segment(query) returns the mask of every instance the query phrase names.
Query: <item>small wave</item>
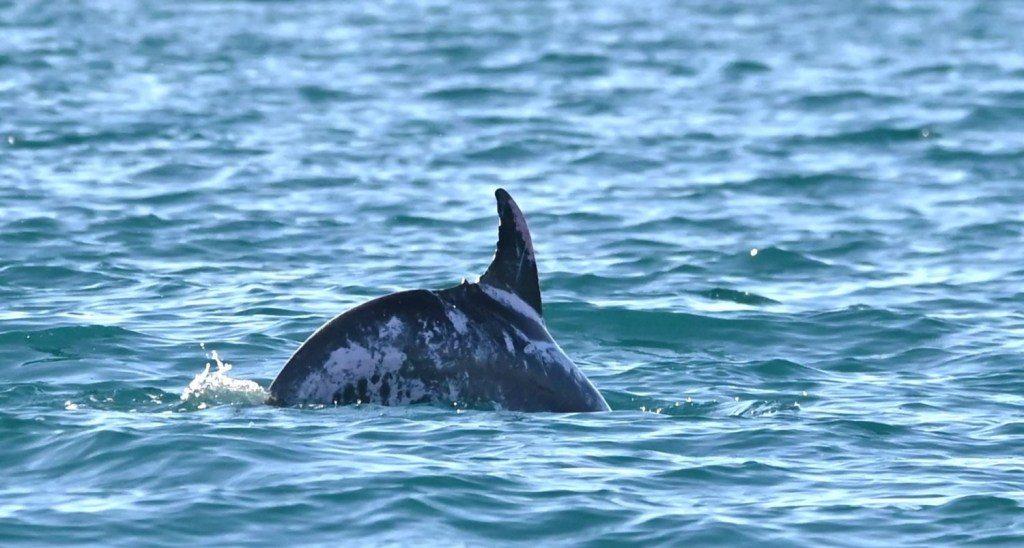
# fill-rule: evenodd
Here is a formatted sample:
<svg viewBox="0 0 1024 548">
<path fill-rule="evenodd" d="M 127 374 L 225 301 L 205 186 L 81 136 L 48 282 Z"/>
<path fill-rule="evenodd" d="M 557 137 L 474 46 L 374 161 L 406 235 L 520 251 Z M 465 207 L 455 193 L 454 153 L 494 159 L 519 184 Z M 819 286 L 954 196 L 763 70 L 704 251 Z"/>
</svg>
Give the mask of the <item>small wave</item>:
<svg viewBox="0 0 1024 548">
<path fill-rule="evenodd" d="M 977 105 L 972 109 L 961 119 L 953 124 L 955 128 L 963 130 L 1013 130 L 1015 126 L 1010 122 L 1015 119 L 1019 120 L 1021 115 L 1024 115 L 1024 108 L 1016 105 L 986 105 Z"/>
<path fill-rule="evenodd" d="M 494 103 L 505 103 L 523 100 L 526 96 L 521 92 L 494 87 L 480 86 L 449 86 L 425 93 L 424 97 L 428 99 L 461 104 L 471 104 L 476 105 Z"/>
<path fill-rule="evenodd" d="M 262 403 L 268 396 L 267 392 L 257 383 L 250 380 L 233 378 L 226 374 L 233 368 L 231 364 L 223 361 L 215 350 L 209 356 L 217 366 L 217 370 L 211 371 L 212 364 L 207 362 L 203 371 L 194 378 L 183 391 L 181 395 L 181 401 L 194 405 L 196 409 L 204 409 L 212 405 L 257 404 Z"/>
<path fill-rule="evenodd" d="M 666 400 L 666 399 L 615 391 L 604 391 L 604 395 L 613 410 L 627 410 L 671 416 L 698 418 L 712 416 L 720 404 L 716 401 L 696 401 L 692 397 L 676 400 Z"/>
<path fill-rule="evenodd" d="M 9 345 L 22 345 L 50 356 L 65 358 L 100 349 L 107 351 L 109 355 L 122 355 L 126 354 L 132 340 L 141 336 L 140 333 L 117 326 L 93 324 L 83 324 L 79 325 L 66 325 L 36 330 L 18 330 L 0 334 L 0 344 Z"/>
<path fill-rule="evenodd" d="M 740 304 L 754 305 L 771 304 L 779 304 L 779 301 L 745 291 L 740 291 L 724 288 L 715 288 L 698 294 L 712 300 L 730 301 Z"/>
<path fill-rule="evenodd" d="M 750 400 L 737 398 L 725 401 L 712 400 L 698 401 L 689 396 L 681 400 L 667 400 L 651 397 L 631 395 L 627 393 L 604 392 L 613 410 L 637 410 L 641 412 L 677 417 L 698 418 L 721 417 L 738 417 L 749 418 L 768 417 L 782 413 L 801 411 L 801 406 L 797 398 L 784 400 Z M 802 395 L 806 399 L 806 392 Z"/>
<path fill-rule="evenodd" d="M 333 88 L 334 87 L 319 85 L 303 85 L 298 88 L 298 93 L 301 98 L 312 104 L 329 104 L 333 102 L 341 102 L 357 100 L 358 95 L 349 90 Z"/>
<path fill-rule="evenodd" d="M 746 401 L 737 399 L 724 407 L 730 416 L 747 418 L 768 417 L 785 412 L 798 412 L 801 408 L 800 403 L 794 400 L 790 401 L 770 400 L 758 400 Z"/>
<path fill-rule="evenodd" d="M 957 520 L 962 520 L 966 518 L 983 518 L 994 515 L 1005 515 L 1017 512 L 1021 509 L 1021 504 L 1017 501 L 1006 496 L 988 495 L 969 495 L 956 498 L 936 507 L 935 510 L 946 519 Z"/>
<path fill-rule="evenodd" d="M 722 72 L 728 77 L 736 78 L 751 75 L 757 75 L 771 72 L 772 68 L 770 65 L 755 60 L 739 59 L 731 62 L 722 67 Z"/>
<path fill-rule="evenodd" d="M 866 145 L 873 146 L 912 143 L 934 138 L 939 136 L 934 130 L 928 127 L 901 127 L 878 126 L 848 131 L 839 131 L 819 134 L 799 135 L 788 138 L 787 142 L 794 146 L 809 145 Z"/>
<path fill-rule="evenodd" d="M 609 170 L 615 172 L 640 173 L 661 168 L 661 163 L 654 159 L 639 154 L 599 151 L 597 152 L 585 152 L 578 157 L 570 161 L 570 165 L 592 166 Z"/>
<path fill-rule="evenodd" d="M 514 162 L 527 161 L 536 156 L 536 151 L 529 143 L 519 142 L 513 142 L 511 143 L 501 144 L 467 152 L 464 157 L 471 160 L 478 161 L 505 162 Z"/>
<path fill-rule="evenodd" d="M 736 264 L 748 270 L 763 273 L 805 272 L 831 268 L 828 263 L 818 260 L 806 254 L 775 247 L 768 247 L 761 249 L 753 249 L 748 253 L 737 254 L 733 259 Z"/>
</svg>

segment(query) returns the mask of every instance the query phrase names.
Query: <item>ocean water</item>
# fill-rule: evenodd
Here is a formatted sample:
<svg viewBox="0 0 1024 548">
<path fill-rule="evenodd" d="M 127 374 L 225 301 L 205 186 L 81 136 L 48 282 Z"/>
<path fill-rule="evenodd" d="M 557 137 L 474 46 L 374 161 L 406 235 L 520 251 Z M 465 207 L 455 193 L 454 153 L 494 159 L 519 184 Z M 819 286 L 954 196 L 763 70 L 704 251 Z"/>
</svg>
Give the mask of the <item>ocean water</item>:
<svg viewBox="0 0 1024 548">
<path fill-rule="evenodd" d="M 6 546 L 358 545 L 863 546 L 1021 545 L 1024 533 L 1024 2 L 991 0 L 822 2 L 724 1 L 312 1 L 54 2 L 0 1 L 0 544 Z M 262 405 L 263 391 L 298 344 L 327 319 L 358 303 L 399 289 L 446 287 L 483 273 L 494 251 L 496 187 L 514 195 L 532 224 L 549 331 L 609 400 L 609 414 L 532 414 L 431 405 L 282 409 Z"/>
</svg>

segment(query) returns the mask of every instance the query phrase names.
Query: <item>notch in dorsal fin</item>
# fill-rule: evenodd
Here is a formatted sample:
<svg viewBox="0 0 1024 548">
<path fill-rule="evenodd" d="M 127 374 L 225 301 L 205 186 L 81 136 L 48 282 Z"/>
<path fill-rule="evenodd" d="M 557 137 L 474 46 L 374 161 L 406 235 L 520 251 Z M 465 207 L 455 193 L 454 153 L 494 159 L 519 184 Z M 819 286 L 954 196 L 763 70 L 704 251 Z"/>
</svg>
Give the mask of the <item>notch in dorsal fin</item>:
<svg viewBox="0 0 1024 548">
<path fill-rule="evenodd" d="M 542 306 L 537 269 L 532 241 L 524 215 L 510 195 L 503 189 L 498 188 L 495 193 L 499 218 L 499 225 L 497 249 L 492 263 L 480 278 L 481 283 L 512 292 L 529 304 L 538 314 L 542 316 Z"/>
</svg>

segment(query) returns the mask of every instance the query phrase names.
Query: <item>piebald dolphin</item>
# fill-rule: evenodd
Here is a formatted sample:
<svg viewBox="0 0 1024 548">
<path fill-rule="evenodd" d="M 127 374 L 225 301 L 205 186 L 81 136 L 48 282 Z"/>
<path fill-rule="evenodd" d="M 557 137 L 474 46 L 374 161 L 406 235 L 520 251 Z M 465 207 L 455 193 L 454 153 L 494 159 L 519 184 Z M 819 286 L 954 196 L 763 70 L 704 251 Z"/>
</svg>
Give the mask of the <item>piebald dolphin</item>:
<svg viewBox="0 0 1024 548">
<path fill-rule="evenodd" d="M 319 328 L 295 351 L 269 388 L 268 404 L 288 406 L 366 403 L 397 405 L 427 402 L 473 406 L 496 405 L 507 410 L 562 412 L 606 411 L 610 408 L 600 393 L 558 346 L 545 326 L 535 256 L 529 229 L 521 210 L 504 189 L 496 190 L 499 225 L 497 249 L 493 261 L 477 283 L 465 282 L 447 289 L 402 291 L 374 299 L 344 312 Z"/>
</svg>

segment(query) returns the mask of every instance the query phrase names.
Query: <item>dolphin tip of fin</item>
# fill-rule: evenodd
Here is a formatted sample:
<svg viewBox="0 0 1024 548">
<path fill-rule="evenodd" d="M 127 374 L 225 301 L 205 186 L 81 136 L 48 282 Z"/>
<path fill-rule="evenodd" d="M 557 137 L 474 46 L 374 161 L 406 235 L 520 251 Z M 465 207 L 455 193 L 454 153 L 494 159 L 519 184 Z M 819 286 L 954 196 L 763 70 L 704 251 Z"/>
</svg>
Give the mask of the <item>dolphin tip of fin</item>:
<svg viewBox="0 0 1024 548">
<path fill-rule="evenodd" d="M 479 280 L 490 285 L 507 289 L 518 295 L 533 307 L 538 314 L 542 314 L 542 306 L 532 240 L 524 215 L 510 194 L 502 188 L 497 188 L 495 192 L 499 219 L 499 239 L 495 255 L 491 265 Z"/>
<path fill-rule="evenodd" d="M 523 232 L 525 237 L 529 240 L 529 231 L 526 227 L 525 217 L 518 205 L 509 193 L 504 188 L 496 188 L 495 194 L 499 219 L 502 223 L 506 223 Z M 528 244 L 532 249 L 532 243 Z"/>
<path fill-rule="evenodd" d="M 499 187 L 494 192 L 496 200 L 498 205 L 499 211 L 507 205 L 508 203 L 515 204 L 515 202 L 511 195 L 504 189 Z"/>
</svg>

